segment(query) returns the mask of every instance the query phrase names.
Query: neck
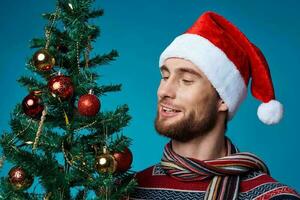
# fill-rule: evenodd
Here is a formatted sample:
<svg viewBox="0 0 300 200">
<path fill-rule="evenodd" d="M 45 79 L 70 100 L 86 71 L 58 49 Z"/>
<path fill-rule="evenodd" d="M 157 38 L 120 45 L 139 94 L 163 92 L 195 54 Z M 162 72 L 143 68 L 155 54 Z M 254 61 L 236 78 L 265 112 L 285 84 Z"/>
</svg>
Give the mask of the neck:
<svg viewBox="0 0 300 200">
<path fill-rule="evenodd" d="M 226 156 L 226 146 L 224 134 L 225 130 L 223 125 L 220 126 L 216 125 L 212 130 L 204 134 L 199 133 L 200 135 L 199 137 L 195 138 L 194 139 L 187 142 L 181 142 L 174 140 L 172 140 L 172 147 L 175 152 L 180 155 L 184 157 L 187 157 L 196 159 L 201 160 L 209 160 L 218 158 Z"/>
</svg>

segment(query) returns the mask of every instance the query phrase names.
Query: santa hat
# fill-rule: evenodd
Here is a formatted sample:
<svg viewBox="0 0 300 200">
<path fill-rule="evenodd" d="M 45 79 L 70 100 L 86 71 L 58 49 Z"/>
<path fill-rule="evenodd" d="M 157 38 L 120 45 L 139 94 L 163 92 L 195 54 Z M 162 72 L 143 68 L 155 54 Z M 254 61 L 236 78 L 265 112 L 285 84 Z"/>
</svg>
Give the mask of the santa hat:
<svg viewBox="0 0 300 200">
<path fill-rule="evenodd" d="M 177 37 L 164 51 L 160 56 L 159 65 L 161 67 L 166 59 L 173 57 L 182 58 L 193 62 L 208 78 L 228 107 L 228 112 L 229 120 L 232 119 L 242 101 L 244 100 L 247 94 L 247 87 L 251 77 L 251 90 L 254 97 L 263 102 L 259 107 L 257 111 L 257 115 L 262 122 L 269 125 L 278 123 L 281 119 L 283 115 L 283 107 L 281 103 L 275 99 L 274 89 L 268 65 L 266 59 L 258 48 L 248 40 L 246 36 L 236 27 L 223 17 L 213 12 L 207 12 L 201 15 L 192 27 L 188 29 L 185 33 Z"/>
</svg>

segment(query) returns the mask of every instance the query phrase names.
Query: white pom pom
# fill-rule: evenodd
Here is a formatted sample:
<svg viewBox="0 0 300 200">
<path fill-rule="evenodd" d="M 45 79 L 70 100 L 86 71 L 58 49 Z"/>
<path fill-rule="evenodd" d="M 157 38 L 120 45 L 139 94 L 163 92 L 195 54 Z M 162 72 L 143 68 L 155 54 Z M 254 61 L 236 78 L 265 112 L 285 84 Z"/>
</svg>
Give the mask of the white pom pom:
<svg viewBox="0 0 300 200">
<path fill-rule="evenodd" d="M 273 100 L 271 100 L 267 103 L 263 103 L 258 107 L 257 114 L 259 119 L 264 123 L 268 125 L 276 124 L 282 119 L 283 115 L 283 106 L 279 101 Z"/>
</svg>

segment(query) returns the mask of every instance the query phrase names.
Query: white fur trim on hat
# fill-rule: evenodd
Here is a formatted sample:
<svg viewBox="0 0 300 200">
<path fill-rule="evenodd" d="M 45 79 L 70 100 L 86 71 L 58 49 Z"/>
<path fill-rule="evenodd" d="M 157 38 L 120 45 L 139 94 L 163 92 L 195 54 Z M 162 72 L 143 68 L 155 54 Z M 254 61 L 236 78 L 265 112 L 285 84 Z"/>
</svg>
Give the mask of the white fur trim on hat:
<svg viewBox="0 0 300 200">
<path fill-rule="evenodd" d="M 267 103 L 263 103 L 258 107 L 257 114 L 259 119 L 264 123 L 268 125 L 276 124 L 282 119 L 284 110 L 283 107 L 283 106 L 279 101 L 275 100 L 271 100 Z"/>
<path fill-rule="evenodd" d="M 205 74 L 217 91 L 228 107 L 229 111 L 228 113 L 229 119 L 232 119 L 237 109 L 241 103 L 245 98 L 247 94 L 247 88 L 243 78 L 238 70 L 232 61 L 228 58 L 224 52 L 208 40 L 205 38 L 198 35 L 186 33 L 176 37 L 174 41 L 168 46 L 160 56 L 159 65 L 161 67 L 166 59 L 173 57 L 182 58 L 190 61 L 194 63 Z"/>
</svg>

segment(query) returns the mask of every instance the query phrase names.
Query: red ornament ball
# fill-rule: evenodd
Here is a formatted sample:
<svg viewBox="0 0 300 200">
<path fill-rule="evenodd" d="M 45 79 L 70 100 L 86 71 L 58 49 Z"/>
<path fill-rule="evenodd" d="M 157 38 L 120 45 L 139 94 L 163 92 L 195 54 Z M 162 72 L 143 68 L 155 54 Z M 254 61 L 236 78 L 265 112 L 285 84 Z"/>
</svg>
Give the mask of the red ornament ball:
<svg viewBox="0 0 300 200">
<path fill-rule="evenodd" d="M 39 118 L 41 115 L 44 108 L 44 107 L 41 102 L 42 102 L 40 98 L 37 95 L 39 92 L 36 91 L 31 93 L 24 98 L 22 102 L 22 108 L 24 113 L 29 116 L 33 118 Z"/>
<path fill-rule="evenodd" d="M 99 112 L 101 104 L 100 101 L 96 95 L 90 94 L 86 94 L 82 96 L 81 96 L 78 101 L 78 110 L 81 115 L 91 117 L 89 116 L 94 116 Z"/>
<path fill-rule="evenodd" d="M 13 187 L 17 190 L 24 190 L 28 188 L 32 185 L 33 181 L 33 177 L 29 175 L 25 172 L 23 168 L 19 167 L 15 166 L 17 167 L 13 167 L 9 172 L 9 181 Z"/>
<path fill-rule="evenodd" d="M 131 151 L 127 148 L 125 148 L 125 150 L 121 152 L 115 152 L 113 155 L 117 163 L 117 167 L 116 171 L 120 172 L 124 172 L 130 169 L 133 159 L 133 157 Z"/>
<path fill-rule="evenodd" d="M 48 85 L 48 87 L 51 93 L 58 96 L 64 100 L 67 99 L 71 98 L 74 92 L 74 90 L 72 82 L 70 78 L 66 76 L 62 75 L 58 75 L 58 76 L 53 77 L 49 80 Z"/>
</svg>

